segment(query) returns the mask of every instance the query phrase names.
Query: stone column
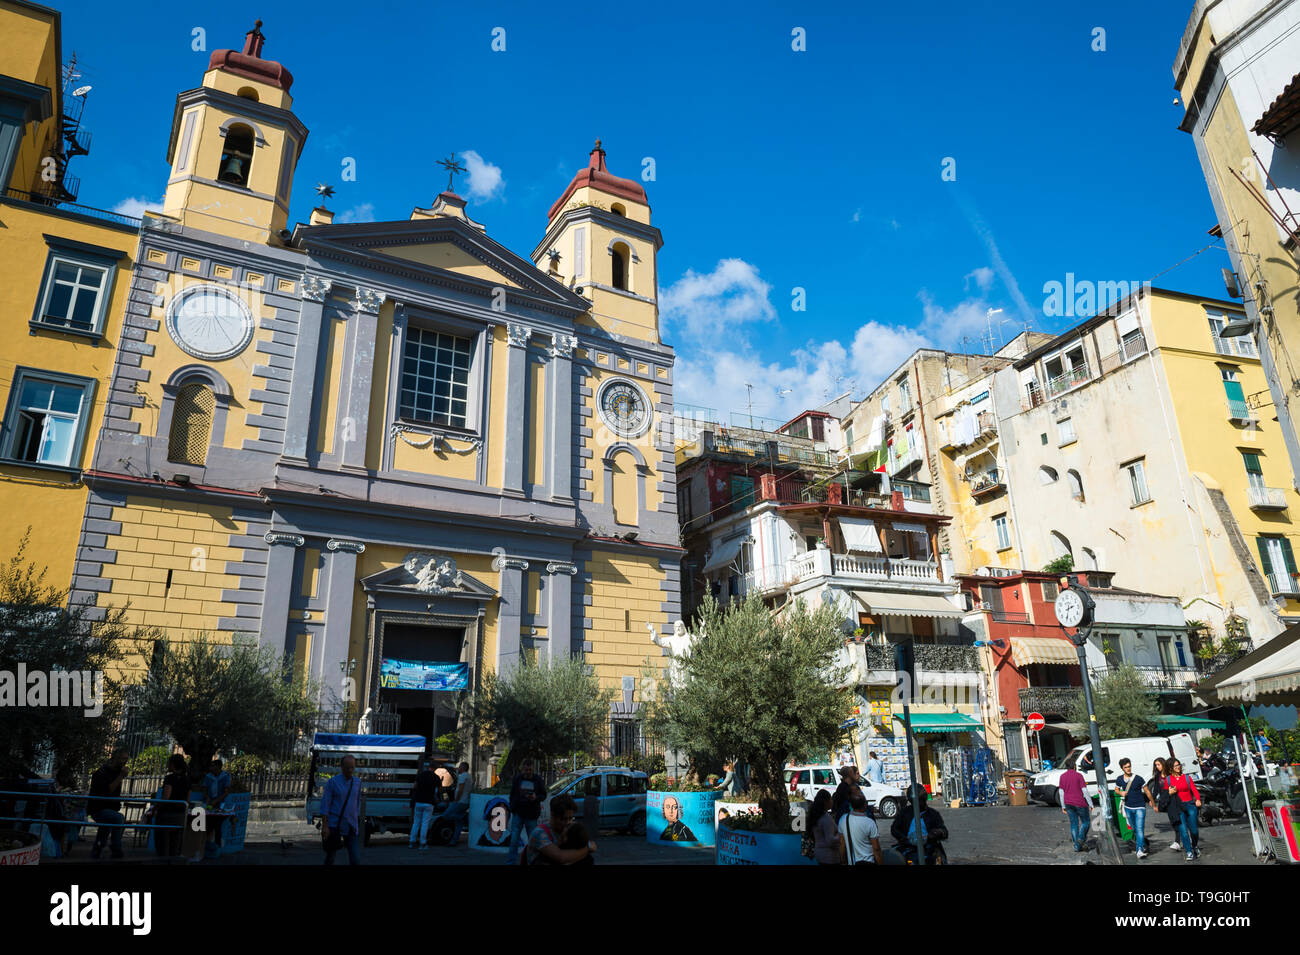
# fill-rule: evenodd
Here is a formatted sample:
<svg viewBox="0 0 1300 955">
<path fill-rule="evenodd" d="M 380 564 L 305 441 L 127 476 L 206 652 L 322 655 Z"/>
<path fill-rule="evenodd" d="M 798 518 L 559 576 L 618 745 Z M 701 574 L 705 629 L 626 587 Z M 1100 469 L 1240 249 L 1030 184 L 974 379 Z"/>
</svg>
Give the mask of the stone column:
<svg viewBox="0 0 1300 955">
<path fill-rule="evenodd" d="M 336 421 L 335 447 L 340 449 L 341 466 L 347 470 L 364 471 L 368 429 L 368 420 L 374 369 L 378 312 L 386 297 L 385 293 L 358 286 L 351 304 L 353 310 L 350 352 L 343 366 L 346 396 L 343 412 Z"/>
<path fill-rule="evenodd" d="M 569 657 L 573 654 L 572 635 L 572 584 L 578 568 L 573 564 L 566 562 L 550 562 L 545 566 L 548 574 L 549 600 L 547 625 L 549 649 L 552 661 Z"/>
<path fill-rule="evenodd" d="M 266 532 L 263 538 L 269 546 L 267 554 L 266 587 L 263 601 L 261 627 L 259 642 L 261 646 L 270 646 L 281 654 L 287 651 L 288 618 L 290 601 L 294 588 L 296 552 L 305 544 L 305 539 L 297 534 L 277 532 Z"/>
<path fill-rule="evenodd" d="M 509 347 L 506 377 L 506 392 L 503 491 L 522 497 L 524 491 L 524 472 L 526 445 L 528 376 L 527 346 L 533 330 L 528 326 L 510 322 L 507 326 Z"/>
<path fill-rule="evenodd" d="M 306 454 L 313 414 L 314 387 L 318 374 L 318 363 L 321 338 L 325 334 L 324 309 L 332 284 L 330 280 L 304 274 L 301 280 L 302 304 L 299 319 L 299 330 L 287 412 L 284 457 L 296 463 L 306 464 Z"/>
<path fill-rule="evenodd" d="M 521 619 L 524 607 L 523 576 L 529 565 L 527 560 L 510 557 L 499 551 L 492 565 L 499 575 L 499 603 L 497 619 L 497 640 L 495 670 L 498 675 L 506 675 L 521 661 Z"/>
<path fill-rule="evenodd" d="M 322 679 L 328 686 L 333 679 L 338 663 L 347 661 L 350 648 L 353 604 L 356 582 L 357 556 L 365 551 L 365 544 L 355 541 L 331 539 L 326 542 L 326 551 L 329 555 L 326 565 L 326 597 L 322 646 L 320 655 Z M 358 713 L 364 711 L 363 694 L 358 686 L 351 702 Z"/>
<path fill-rule="evenodd" d="M 549 493 L 552 500 L 564 503 L 572 503 L 573 374 L 572 357 L 578 339 L 569 335 L 554 335 L 549 351 L 551 360 L 550 375 L 549 439 L 550 446 Z"/>
</svg>

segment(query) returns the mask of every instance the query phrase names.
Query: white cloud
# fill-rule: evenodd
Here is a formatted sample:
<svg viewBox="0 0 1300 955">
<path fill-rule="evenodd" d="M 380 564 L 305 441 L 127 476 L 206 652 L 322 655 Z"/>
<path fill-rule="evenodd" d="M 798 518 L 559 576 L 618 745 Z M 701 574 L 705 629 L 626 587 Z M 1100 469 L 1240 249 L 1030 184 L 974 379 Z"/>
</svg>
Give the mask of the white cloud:
<svg viewBox="0 0 1300 955">
<path fill-rule="evenodd" d="M 376 222 L 373 203 L 363 203 L 348 210 L 338 215 L 334 221 L 339 224 L 348 223 Z"/>
<path fill-rule="evenodd" d="M 467 198 L 479 202 L 485 202 L 500 196 L 506 184 L 500 167 L 485 160 L 475 150 L 466 150 L 462 154 L 467 170 Z"/>
<path fill-rule="evenodd" d="M 764 322 L 776 319 L 776 310 L 769 300 L 771 286 L 760 278 L 756 267 L 740 259 L 721 259 L 711 273 L 700 274 L 688 269 L 680 279 L 661 292 L 659 301 L 663 323 L 689 338 L 712 339 L 729 328 L 755 322 Z"/>
<path fill-rule="evenodd" d="M 851 220 L 854 224 L 861 221 L 861 209 L 859 208 L 852 215 Z"/>
<path fill-rule="evenodd" d="M 141 218 L 146 211 L 155 212 L 161 211 L 163 207 L 163 199 L 153 200 L 143 196 L 129 197 L 118 202 L 111 211 L 118 214 L 137 218 Z"/>
<path fill-rule="evenodd" d="M 972 279 L 981 292 L 987 291 L 991 287 L 995 274 L 992 268 L 986 267 L 978 267 L 964 277 L 964 287 L 969 290 Z"/>
</svg>

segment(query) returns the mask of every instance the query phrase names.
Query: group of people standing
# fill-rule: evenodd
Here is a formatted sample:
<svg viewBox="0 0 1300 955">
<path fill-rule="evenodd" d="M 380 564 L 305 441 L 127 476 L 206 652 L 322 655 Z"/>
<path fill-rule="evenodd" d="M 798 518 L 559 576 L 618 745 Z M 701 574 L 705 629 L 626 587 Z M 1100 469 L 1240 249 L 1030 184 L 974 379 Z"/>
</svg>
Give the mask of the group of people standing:
<svg viewBox="0 0 1300 955">
<path fill-rule="evenodd" d="M 1179 759 L 1154 759 L 1150 777 L 1146 779 L 1134 773 L 1131 760 L 1124 758 L 1118 762 L 1122 775 L 1115 781 L 1116 789 L 1122 797 L 1122 806 L 1128 824 L 1134 835 L 1137 859 L 1144 859 L 1149 855 L 1145 827 L 1147 810 L 1166 813 L 1175 837 L 1171 849 L 1185 851 L 1187 862 L 1200 858 L 1198 820 L 1201 798 L 1194 780 L 1186 774 Z M 1074 852 L 1088 851 L 1087 841 L 1092 807 L 1086 795 L 1087 780 L 1077 768 L 1075 759 L 1071 757 L 1059 782 L 1063 803 L 1062 811 L 1068 816 Z"/>
<path fill-rule="evenodd" d="M 833 794 L 828 790 L 818 791 L 809 810 L 807 824 L 812 840 L 813 860 L 820 865 L 848 865 L 879 864 L 885 861 L 879 839 L 879 829 L 872 809 L 861 787 L 862 776 L 855 765 L 849 764 L 840 768 L 840 782 Z M 928 793 L 918 786 L 914 797 L 921 807 L 920 819 L 916 818 L 911 791 L 905 805 L 900 808 L 891 827 L 891 836 L 901 846 L 919 847 L 931 863 L 939 853 L 938 843 L 949 835 L 940 814 L 926 805 Z M 873 751 L 864 767 L 867 780 L 878 785 L 883 779 L 883 767 Z"/>
</svg>

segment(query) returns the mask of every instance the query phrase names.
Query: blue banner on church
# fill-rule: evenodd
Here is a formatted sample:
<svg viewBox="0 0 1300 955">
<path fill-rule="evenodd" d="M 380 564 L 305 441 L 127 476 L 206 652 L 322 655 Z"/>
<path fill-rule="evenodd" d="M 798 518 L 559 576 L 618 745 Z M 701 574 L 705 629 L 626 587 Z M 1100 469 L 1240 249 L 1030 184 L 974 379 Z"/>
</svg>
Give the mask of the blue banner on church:
<svg viewBox="0 0 1300 955">
<path fill-rule="evenodd" d="M 381 662 L 380 688 L 437 691 L 451 691 L 468 689 L 468 663 L 446 663 L 383 658 Z"/>
</svg>

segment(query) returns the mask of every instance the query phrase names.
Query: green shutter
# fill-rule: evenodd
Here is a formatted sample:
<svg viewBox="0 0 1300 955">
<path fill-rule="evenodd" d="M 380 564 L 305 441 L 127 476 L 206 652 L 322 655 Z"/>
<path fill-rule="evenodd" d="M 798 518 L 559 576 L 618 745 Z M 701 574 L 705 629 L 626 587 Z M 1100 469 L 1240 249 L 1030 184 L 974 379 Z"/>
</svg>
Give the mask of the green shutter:
<svg viewBox="0 0 1300 955">
<path fill-rule="evenodd" d="M 1239 401 L 1244 403 L 1245 399 L 1242 384 L 1238 381 L 1232 381 L 1224 380 L 1223 383 L 1227 397 L 1231 400 Z"/>
<path fill-rule="evenodd" d="M 1297 569 L 1290 540 L 1283 536 L 1280 540 L 1288 573 L 1293 575 L 1297 573 Z"/>
<path fill-rule="evenodd" d="M 1267 544 L 1267 539 L 1261 536 L 1257 538 L 1257 545 L 1261 563 L 1265 575 L 1270 575 L 1274 572 L 1268 555 Z"/>
<path fill-rule="evenodd" d="M 1252 453 L 1247 453 L 1243 452 L 1243 459 L 1248 473 L 1262 474 L 1262 469 L 1258 454 Z"/>
</svg>

